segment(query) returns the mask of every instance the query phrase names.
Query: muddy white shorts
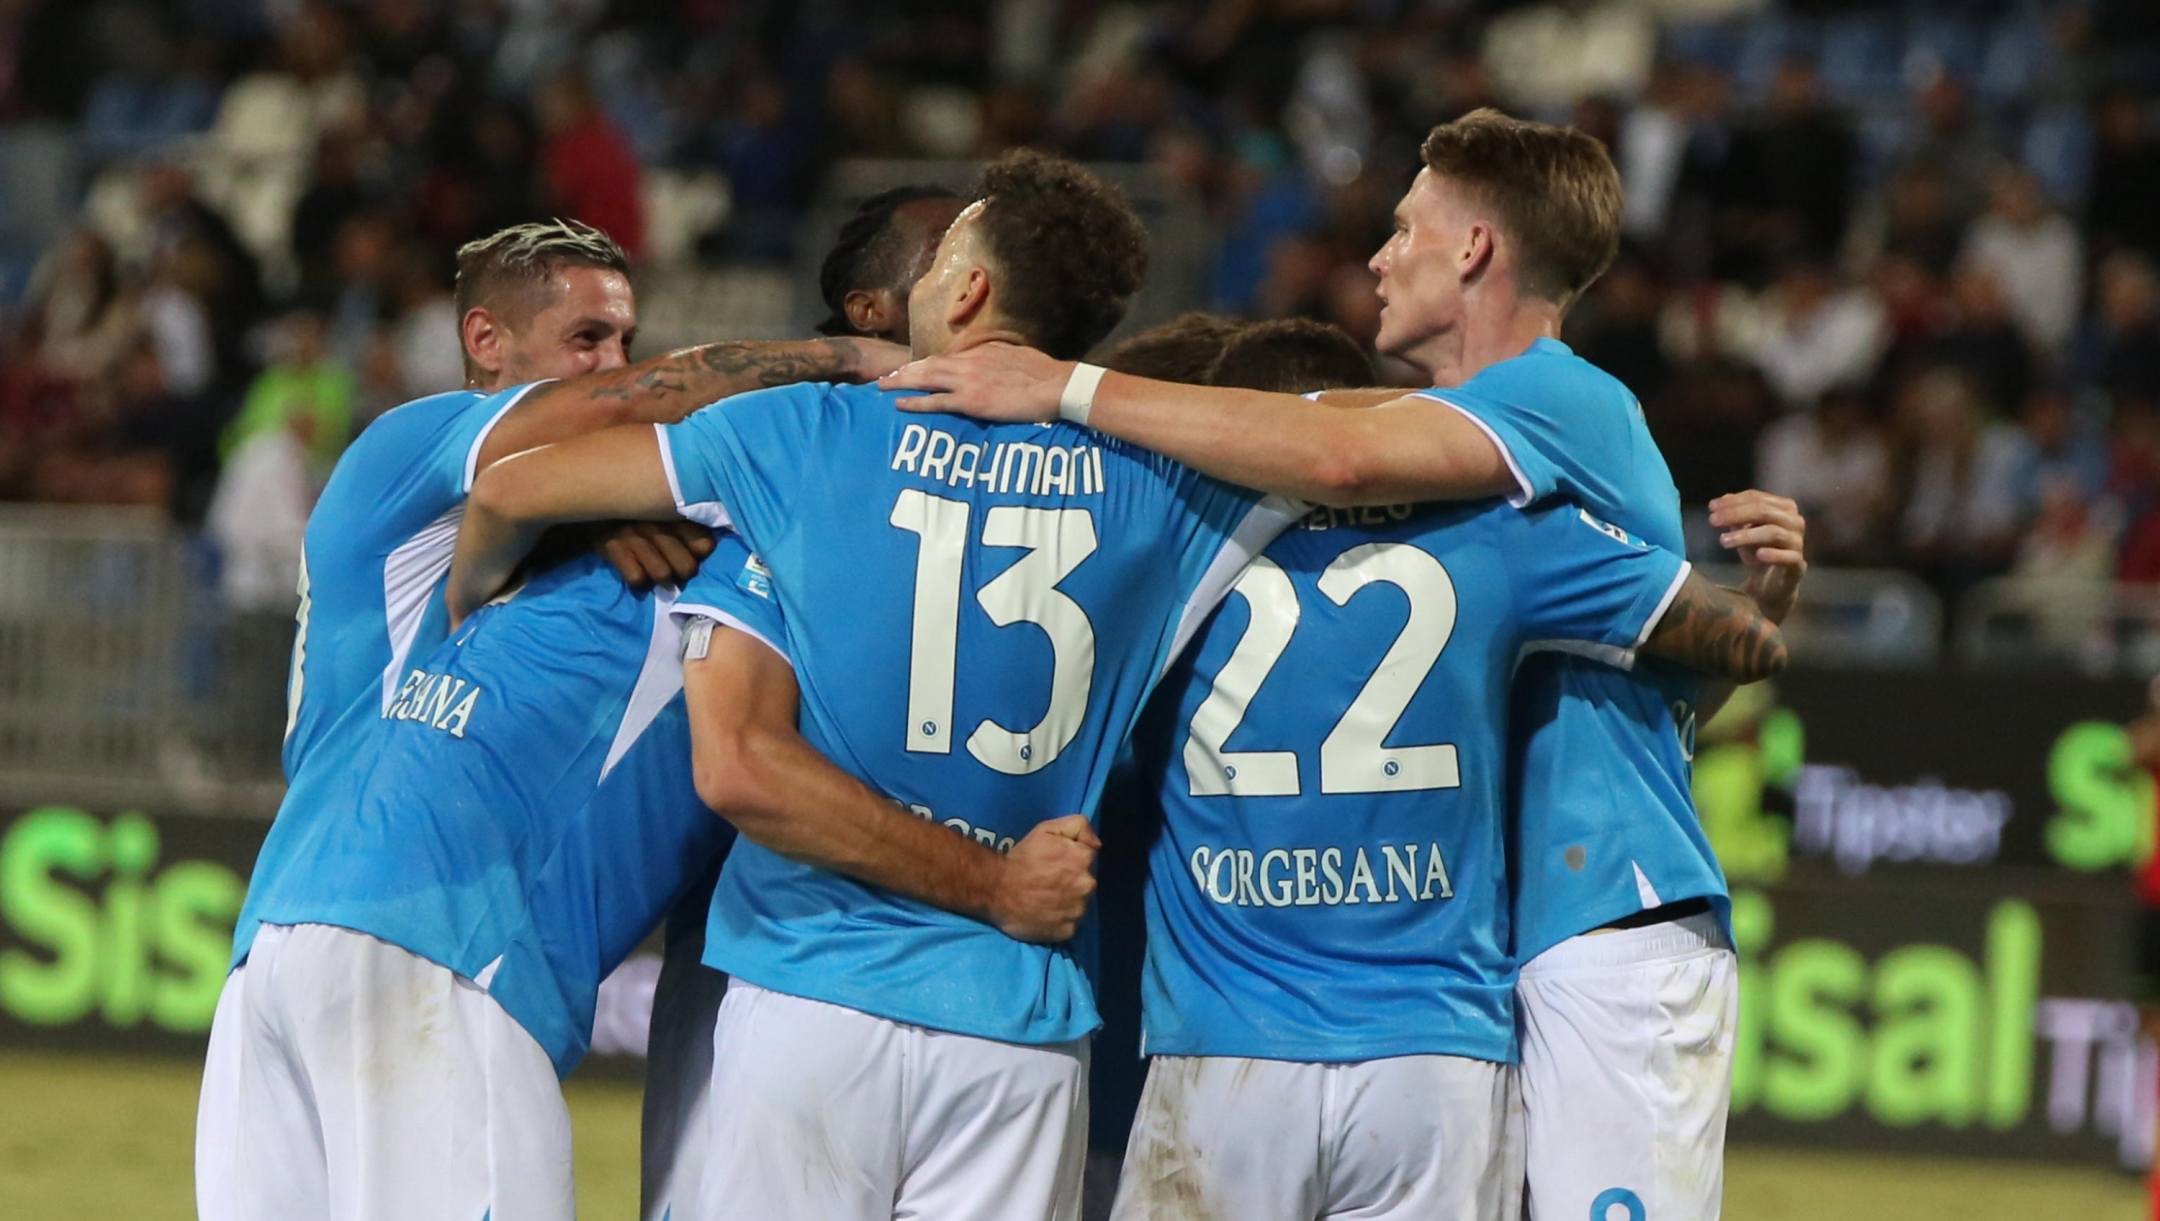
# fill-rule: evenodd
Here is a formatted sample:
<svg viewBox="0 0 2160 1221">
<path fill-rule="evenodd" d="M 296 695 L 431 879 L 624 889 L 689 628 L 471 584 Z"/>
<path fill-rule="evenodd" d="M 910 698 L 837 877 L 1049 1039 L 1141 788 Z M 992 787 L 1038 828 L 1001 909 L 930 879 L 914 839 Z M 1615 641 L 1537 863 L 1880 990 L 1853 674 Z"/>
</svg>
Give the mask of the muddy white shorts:
<svg viewBox="0 0 2160 1221">
<path fill-rule="evenodd" d="M 697 1216 L 703 1221 L 1077 1221 L 1086 1142 L 1087 1047 L 1085 1041 L 1037 1046 L 1017 1045 L 905 1025 L 846 1008 L 761 989 L 735 979 L 722 1001 L 714 1042 L 710 1148 Z"/>
<path fill-rule="evenodd" d="M 198 1207 L 201 1221 L 477 1221 L 570 1221 L 574 1214 L 569 1118 L 548 1054 L 479 985 L 409 952 L 347 929 L 304 924 L 261 928 L 244 967 L 230 976 L 215 1015 L 196 1138 Z"/>
<path fill-rule="evenodd" d="M 1403 1221 L 1514 1221 L 1519 1216 L 1522 1167 L 1512 1067 L 1463 1057 L 1422 1055 L 1330 1064 L 1221 1057 L 1154 1057 L 1128 1146 L 1113 1221 L 1176 1221 L 1218 1217 L 1252 1221 L 1313 1221 L 1320 1217 Z"/>
<path fill-rule="evenodd" d="M 1714 916 L 1706 913 L 1647 927 L 1578 935 L 1522 966 L 1517 990 L 1529 1214 L 1533 1221 L 1714 1221 L 1720 1212 L 1724 1144 L 1737 1016 L 1737 959 Z"/>
</svg>

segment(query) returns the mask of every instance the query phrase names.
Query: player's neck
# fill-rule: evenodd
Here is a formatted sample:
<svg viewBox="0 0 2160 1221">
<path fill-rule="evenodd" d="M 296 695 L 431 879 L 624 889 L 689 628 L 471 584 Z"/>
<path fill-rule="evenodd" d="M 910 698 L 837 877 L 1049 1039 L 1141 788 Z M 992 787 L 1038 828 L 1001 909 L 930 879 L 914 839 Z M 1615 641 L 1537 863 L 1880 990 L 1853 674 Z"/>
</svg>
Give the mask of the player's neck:
<svg viewBox="0 0 2160 1221">
<path fill-rule="evenodd" d="M 1428 371 L 1435 387 L 1459 386 L 1489 366 L 1522 355 L 1539 338 L 1559 338 L 1562 312 L 1555 304 L 1514 296 L 1471 301 L 1460 326 L 1443 335 L 1428 359 L 1420 362 Z"/>
</svg>

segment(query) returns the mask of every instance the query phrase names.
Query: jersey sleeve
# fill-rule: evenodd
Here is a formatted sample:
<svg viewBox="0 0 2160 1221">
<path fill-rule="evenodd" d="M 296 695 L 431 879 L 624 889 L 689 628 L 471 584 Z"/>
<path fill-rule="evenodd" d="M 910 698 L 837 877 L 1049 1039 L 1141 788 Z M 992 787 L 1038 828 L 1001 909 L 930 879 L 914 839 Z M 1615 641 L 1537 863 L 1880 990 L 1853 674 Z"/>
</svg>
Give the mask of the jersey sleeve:
<svg viewBox="0 0 2160 1221">
<path fill-rule="evenodd" d="M 696 576 L 686 583 L 670 611 L 687 631 L 700 619 L 741 631 L 760 641 L 792 664 L 781 610 L 773 595 L 769 572 L 737 532 L 725 531 L 716 536 L 714 552 L 704 560 Z"/>
<path fill-rule="evenodd" d="M 533 391 L 548 382 L 532 382 L 481 397 L 451 420 L 430 460 L 447 489 L 453 489 L 457 499 L 469 493 L 478 471 L 479 456 L 488 436 L 505 415 Z"/>
<path fill-rule="evenodd" d="M 816 451 L 813 440 L 826 403 L 823 385 L 808 383 L 761 390 L 731 397 L 694 413 L 678 423 L 656 425 L 662 461 L 677 508 L 682 517 L 713 527 L 746 530 L 751 522 L 787 522 L 795 519 L 790 502 L 799 481 L 799 464 Z"/>
<path fill-rule="evenodd" d="M 1503 397 L 1461 388 L 1423 390 L 1419 394 L 1451 406 L 1482 430 L 1502 454 L 1518 487 L 1508 500 L 1519 508 L 1556 495 L 1591 504 L 1626 503 L 1620 472 L 1609 469 L 1619 455 L 1631 454 L 1630 419 L 1621 411 L 1560 411 L 1553 408 L 1571 403 L 1571 396 L 1510 395 Z"/>
<path fill-rule="evenodd" d="M 1635 651 L 1646 641 L 1691 569 L 1681 556 L 1649 544 L 1575 506 L 1561 505 L 1517 515 L 1503 514 L 1493 520 L 1503 531 L 1502 545 L 1511 565 L 1518 614 L 1527 650 L 1577 653 L 1626 668 L 1632 667 Z"/>
</svg>

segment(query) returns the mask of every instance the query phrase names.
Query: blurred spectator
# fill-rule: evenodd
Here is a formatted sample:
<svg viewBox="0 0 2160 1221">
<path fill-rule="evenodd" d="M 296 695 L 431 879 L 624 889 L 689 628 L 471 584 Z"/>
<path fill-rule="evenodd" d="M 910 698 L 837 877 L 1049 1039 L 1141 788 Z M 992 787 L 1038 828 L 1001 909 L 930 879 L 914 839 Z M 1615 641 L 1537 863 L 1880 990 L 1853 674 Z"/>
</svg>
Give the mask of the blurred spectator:
<svg viewBox="0 0 2160 1221">
<path fill-rule="evenodd" d="M 2103 250 L 2116 243 L 2132 247 L 2151 257 L 2160 258 L 2160 147 L 2149 128 L 2146 113 L 2150 100 L 2117 88 L 2104 94 L 2095 103 L 2093 117 L 2095 142 L 2087 218 L 2092 243 Z"/>
<path fill-rule="evenodd" d="M 2160 282 L 2150 258 L 2127 248 L 2105 257 L 2097 268 L 2094 313 L 2082 326 L 2068 356 L 2067 370 L 2074 384 L 2081 388 L 2160 399 Z"/>
<path fill-rule="evenodd" d="M 565 71 L 552 76 L 534 95 L 534 107 L 544 139 L 539 152 L 549 195 L 558 213 L 595 226 L 616 240 L 634 260 L 642 255 L 644 235 L 643 207 L 640 192 L 642 173 L 629 144 L 600 107 L 588 79 L 579 71 Z"/>
<path fill-rule="evenodd" d="M 1885 377 L 1897 385 L 1928 369 L 1947 366 L 1963 372 L 1968 389 L 1998 412 L 2023 401 L 2033 380 L 2033 358 L 2000 288 L 1991 272 L 1969 267 L 1955 274 L 1943 311 L 1930 311 L 1932 324 L 1913 331 L 1892 347 L 1885 360 Z"/>
<path fill-rule="evenodd" d="M 1786 265 L 1769 295 L 1770 327 L 1756 352 L 1756 362 L 1769 386 L 1789 410 L 1808 407 L 1830 389 L 1857 387 L 1867 380 L 1887 343 L 1887 323 L 1882 305 L 1862 286 L 1839 287 L 1826 264 L 1799 259 Z"/>
<path fill-rule="evenodd" d="M 115 255 L 108 243 L 88 229 L 75 231 L 40 264 L 29 289 L 24 334 L 43 376 L 70 382 L 94 380 L 113 368 L 140 332 L 140 316 L 134 299 L 123 292 Z"/>
<path fill-rule="evenodd" d="M 77 0 L 7 0 L 0 4 L 0 119 L 72 120 L 80 114 L 96 74 L 87 24 L 92 6 Z"/>
<path fill-rule="evenodd" d="M 394 266 L 397 318 L 391 340 L 400 384 L 398 401 L 458 389 L 464 384 L 463 353 L 457 314 L 446 269 L 448 262 L 420 243 L 409 242 L 398 251 Z"/>
<path fill-rule="evenodd" d="M 328 316 L 330 354 L 347 369 L 360 369 L 390 304 L 398 235 L 394 220 L 382 212 L 362 210 L 349 215 L 338 229 L 333 246 L 333 279 L 324 286 L 324 295 L 309 306 L 320 309 Z"/>
<path fill-rule="evenodd" d="M 1906 164 L 1895 172 L 1879 198 L 1871 201 L 1853 227 L 1846 252 L 1848 264 L 1858 271 L 1871 270 L 1882 257 L 1904 257 L 1930 275 L 1941 276 L 1950 270 L 1963 243 L 1963 225 L 1951 210 L 1948 184 L 1941 169 L 1925 161 Z"/>
<path fill-rule="evenodd" d="M 1666 457 L 1683 504 L 1702 504 L 1733 489 L 1755 486 L 1754 461 L 1758 437 L 1769 414 L 1769 395 L 1756 369 L 1726 360 L 1707 360 L 1689 365 L 1675 380 L 1671 391 L 1655 403 L 1644 404 L 1651 431 Z"/>
<path fill-rule="evenodd" d="M 174 283 L 184 286 L 206 314 L 213 342 L 216 377 L 230 381 L 239 377 L 248 366 L 244 346 L 248 331 L 263 314 L 263 293 L 257 261 L 235 233 L 230 223 L 196 194 L 192 173 L 177 164 L 167 163 L 151 166 L 142 177 L 141 193 L 153 232 L 153 261 L 163 267 Z"/>
<path fill-rule="evenodd" d="M 1627 251 L 1566 318 L 1566 338 L 1579 356 L 1616 377 L 1641 401 L 1653 400 L 1665 390 L 1671 369 L 1658 334 L 1658 317 L 1663 305 L 1663 289 L 1647 259 Z"/>
<path fill-rule="evenodd" d="M 226 431 L 220 449 L 226 461 L 251 438 L 266 432 L 290 433 L 303 448 L 307 473 L 316 489 L 323 484 L 351 436 L 356 388 L 353 373 L 331 355 L 327 322 L 319 315 L 304 310 L 288 314 L 274 330 L 272 360 L 250 387 L 241 410 Z"/>
<path fill-rule="evenodd" d="M 173 499 L 174 475 L 170 452 L 178 410 L 166 388 L 155 345 L 140 339 L 131 345 L 107 374 L 80 387 L 73 412 L 63 427 L 48 434 L 36 462 L 32 492 L 36 499 L 56 503 L 137 505 L 168 509 Z"/>
<path fill-rule="evenodd" d="M 1917 92 L 1918 132 L 1905 151 L 1903 165 L 1927 165 L 1941 176 L 1950 217 L 1959 227 L 1976 217 L 1988 202 L 1988 178 L 2000 160 L 1999 144 L 1987 119 L 1974 110 L 1967 85 L 1949 72 L 1940 69 Z"/>
<path fill-rule="evenodd" d="M 779 82 L 759 75 L 739 84 L 732 107 L 713 134 L 713 157 L 730 181 L 733 212 L 727 227 L 733 253 L 755 260 L 782 261 L 791 256 L 802 180 L 804 147 L 787 122 L 787 97 Z"/>
<path fill-rule="evenodd" d="M 1992 177 L 1989 210 L 1971 228 L 1963 255 L 1964 262 L 1990 273 L 2007 297 L 2009 308 L 2025 337 L 2037 352 L 2050 357 L 2060 353 L 2074 328 L 2082 296 L 2083 254 L 2075 224 L 2049 204 L 2036 177 L 2024 167 L 2004 166 Z"/>
<path fill-rule="evenodd" d="M 291 245 L 303 292 L 322 293 L 335 275 L 335 245 L 340 230 L 347 220 L 367 206 L 368 198 L 360 178 L 361 134 L 354 129 L 342 127 L 325 131 L 318 141 L 314 157 L 311 184 L 296 203 L 292 223 Z"/>
<path fill-rule="evenodd" d="M 1826 564 L 1863 564 L 1881 561 L 1882 528 L 1893 505 L 1888 447 L 1863 394 L 1846 388 L 1828 393 L 1813 411 L 1794 414 L 1770 426 L 1762 435 L 1754 485 L 1796 501 L 1809 520 L 1810 558 Z"/>
<path fill-rule="evenodd" d="M 1910 490 L 1899 527 L 1906 557 L 1952 600 L 1975 582 L 2006 569 L 2013 553 L 2026 510 L 2016 499 L 2012 477 L 2025 441 L 2015 426 L 1988 419 L 1964 374 L 1951 368 L 1929 370 L 1907 383 L 1899 397 L 1897 423 L 1903 438 Z"/>
<path fill-rule="evenodd" d="M 1787 58 L 1776 70 L 1764 115 L 1736 132 L 1726 171 L 1735 179 L 1721 223 L 1732 231 L 1735 240 L 1753 248 L 1765 267 L 1785 258 L 1831 259 L 1843 242 L 1850 210 L 1857 144 L 1847 123 L 1821 101 L 1814 64 L 1802 58 Z"/>
</svg>

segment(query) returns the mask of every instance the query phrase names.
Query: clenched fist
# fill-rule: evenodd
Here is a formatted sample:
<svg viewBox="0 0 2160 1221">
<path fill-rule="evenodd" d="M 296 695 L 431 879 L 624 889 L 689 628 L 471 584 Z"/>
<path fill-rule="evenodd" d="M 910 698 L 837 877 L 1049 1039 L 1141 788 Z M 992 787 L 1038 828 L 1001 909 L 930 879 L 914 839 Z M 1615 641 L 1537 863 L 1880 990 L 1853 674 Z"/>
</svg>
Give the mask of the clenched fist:
<svg viewBox="0 0 2160 1221">
<path fill-rule="evenodd" d="M 991 922 L 1009 936 L 1022 941 L 1045 943 L 1063 942 L 1073 936 L 1097 884 L 1091 869 L 1101 844 L 1085 816 L 1071 815 L 1038 823 L 1003 859 L 997 890 L 988 910 Z"/>
</svg>

